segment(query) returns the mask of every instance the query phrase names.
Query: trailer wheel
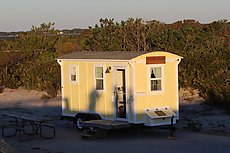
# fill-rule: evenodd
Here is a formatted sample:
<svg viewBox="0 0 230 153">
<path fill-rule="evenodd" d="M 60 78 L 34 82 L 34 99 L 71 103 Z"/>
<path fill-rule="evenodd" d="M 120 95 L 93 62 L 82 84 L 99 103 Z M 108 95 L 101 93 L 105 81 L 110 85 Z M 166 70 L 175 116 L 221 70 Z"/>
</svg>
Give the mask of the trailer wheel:
<svg viewBox="0 0 230 153">
<path fill-rule="evenodd" d="M 84 116 L 82 115 L 77 115 L 75 118 L 74 125 L 75 123 L 76 128 L 80 131 L 82 131 L 84 129 L 82 125 L 82 123 L 84 120 Z"/>
<path fill-rule="evenodd" d="M 84 130 L 84 126 L 83 128 L 82 123 L 83 121 L 96 120 L 100 119 L 102 118 L 98 115 L 96 114 L 78 114 L 75 116 L 74 123 L 76 127 L 79 131 L 83 131 Z"/>
</svg>

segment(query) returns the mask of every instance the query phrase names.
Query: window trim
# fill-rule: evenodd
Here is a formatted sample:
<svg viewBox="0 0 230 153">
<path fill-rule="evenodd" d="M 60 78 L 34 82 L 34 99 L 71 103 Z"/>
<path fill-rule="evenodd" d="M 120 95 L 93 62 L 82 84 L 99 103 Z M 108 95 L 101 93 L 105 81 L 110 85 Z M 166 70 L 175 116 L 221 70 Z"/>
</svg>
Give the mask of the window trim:
<svg viewBox="0 0 230 153">
<path fill-rule="evenodd" d="M 102 64 L 95 64 L 94 67 L 94 87 L 95 91 L 100 92 L 106 91 L 105 90 L 105 75 L 104 70 L 105 72 L 105 66 Z M 96 68 L 98 67 L 102 67 L 103 69 L 103 78 L 96 78 Z M 101 79 L 103 82 L 103 89 L 101 90 L 97 90 L 96 85 L 96 81 L 97 79 Z"/>
<path fill-rule="evenodd" d="M 78 69 L 79 71 L 78 64 L 70 64 L 69 67 L 69 79 L 70 83 L 74 84 L 78 84 L 79 77 L 79 73 Z M 76 70 L 76 81 L 73 81 L 71 77 L 72 75 L 72 69 L 75 68 Z"/>
<path fill-rule="evenodd" d="M 149 66 L 148 64 L 147 70 L 148 68 L 147 72 L 148 70 L 148 77 L 147 75 L 148 79 L 147 79 L 148 81 L 148 90 L 150 94 L 163 94 L 164 92 L 164 78 L 165 80 L 164 75 L 164 65 L 162 64 L 150 64 Z M 156 90 L 152 91 L 151 88 L 151 81 L 152 79 L 150 78 L 151 72 L 151 68 L 155 68 L 156 67 L 160 67 L 161 69 L 161 78 L 160 78 L 156 80 L 161 80 L 161 90 Z"/>
</svg>

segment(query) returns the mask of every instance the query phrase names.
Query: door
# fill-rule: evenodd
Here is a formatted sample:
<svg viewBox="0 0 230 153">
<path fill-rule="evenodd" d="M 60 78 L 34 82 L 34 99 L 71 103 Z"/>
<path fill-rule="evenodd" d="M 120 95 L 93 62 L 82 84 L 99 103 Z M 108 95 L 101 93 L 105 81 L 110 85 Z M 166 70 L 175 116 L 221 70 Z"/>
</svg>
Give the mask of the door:
<svg viewBox="0 0 230 153">
<path fill-rule="evenodd" d="M 126 72 L 124 68 L 119 68 L 115 69 L 115 85 L 114 89 L 115 99 L 116 117 L 117 118 L 122 119 L 126 119 L 126 76 L 125 72 L 126 74 Z"/>
</svg>

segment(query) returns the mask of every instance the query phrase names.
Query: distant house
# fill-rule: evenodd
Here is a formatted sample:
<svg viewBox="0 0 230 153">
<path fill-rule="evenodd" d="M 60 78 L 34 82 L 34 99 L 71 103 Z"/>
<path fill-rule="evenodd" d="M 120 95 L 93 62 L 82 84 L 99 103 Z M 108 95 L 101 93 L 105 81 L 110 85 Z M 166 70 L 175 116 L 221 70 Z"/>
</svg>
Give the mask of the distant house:
<svg viewBox="0 0 230 153">
<path fill-rule="evenodd" d="M 121 51 L 79 51 L 59 57 L 57 60 L 61 67 L 62 101 L 62 117 L 74 118 L 77 128 L 82 129 L 81 124 L 82 120 L 100 119 L 124 121 L 135 124 L 142 124 L 149 126 L 168 125 L 173 122 L 174 125 L 179 118 L 178 82 L 178 65 L 180 62 L 182 57 L 168 52 L 155 52 Z"/>
</svg>

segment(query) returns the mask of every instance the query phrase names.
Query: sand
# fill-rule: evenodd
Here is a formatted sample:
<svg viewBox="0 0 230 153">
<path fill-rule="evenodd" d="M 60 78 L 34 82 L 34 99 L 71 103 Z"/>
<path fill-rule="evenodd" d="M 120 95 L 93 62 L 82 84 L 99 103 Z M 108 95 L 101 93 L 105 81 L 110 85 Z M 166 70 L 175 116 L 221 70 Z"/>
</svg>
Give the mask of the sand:
<svg viewBox="0 0 230 153">
<path fill-rule="evenodd" d="M 90 141 L 81 140 L 80 133 L 78 132 L 70 121 L 64 121 L 59 119 L 61 115 L 61 97 L 59 94 L 57 97 L 49 99 L 41 99 L 43 92 L 33 91 L 35 90 L 29 91 L 21 88 L 19 89 L 5 89 L 3 93 L 0 94 L 0 113 L 4 113 L 27 116 L 30 117 L 48 117 L 53 119 L 52 124 L 54 124 L 56 128 L 57 134 L 55 138 L 50 140 L 44 140 L 37 136 L 30 141 L 24 142 L 20 142 L 16 137 L 4 138 L 4 146 L 8 145 L 8 148 L 12 147 L 16 152 L 23 153 L 68 153 L 81 151 L 84 152 L 93 152 L 97 151 L 104 152 L 125 152 L 124 150 L 136 152 L 132 149 L 133 144 L 140 143 L 144 146 L 143 151 L 149 152 L 152 145 L 148 142 L 151 141 L 157 145 L 161 145 L 161 143 L 169 143 L 165 140 L 168 134 L 167 131 L 159 132 L 147 129 L 142 131 L 142 136 L 137 137 L 135 133 L 135 129 L 117 131 L 109 133 L 110 137 L 102 140 L 95 140 L 94 143 Z M 177 148 L 177 144 L 182 145 L 195 146 L 199 147 L 200 144 L 205 145 L 203 141 L 213 143 L 214 150 L 202 150 L 212 152 L 219 148 L 230 149 L 229 143 L 230 141 L 230 115 L 225 111 L 205 105 L 203 99 L 199 97 L 193 99 L 189 98 L 189 99 L 181 97 L 180 112 L 180 119 L 177 125 L 177 131 L 175 134 L 176 139 L 175 146 L 170 146 L 174 148 L 176 152 Z M 121 150 L 115 148 L 110 151 L 113 144 L 115 145 L 124 146 Z M 0 127 L 5 124 L 3 116 L 0 119 Z M 3 143 L 0 143 L 0 149 L 3 149 Z M 167 148 L 164 148 L 162 152 L 168 152 Z M 220 142 L 221 139 L 222 144 L 215 144 L 215 142 Z M 151 151 L 153 150 L 157 151 L 156 147 L 151 149 Z M 137 153 L 138 152 L 140 148 L 135 148 Z M 185 147 L 184 151 L 189 152 Z M 194 141 L 195 142 L 190 144 L 190 141 Z M 105 150 L 101 150 L 104 146 Z M 123 143 L 120 141 L 126 141 Z M 108 144 L 105 147 L 104 144 Z"/>
</svg>

